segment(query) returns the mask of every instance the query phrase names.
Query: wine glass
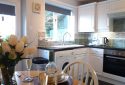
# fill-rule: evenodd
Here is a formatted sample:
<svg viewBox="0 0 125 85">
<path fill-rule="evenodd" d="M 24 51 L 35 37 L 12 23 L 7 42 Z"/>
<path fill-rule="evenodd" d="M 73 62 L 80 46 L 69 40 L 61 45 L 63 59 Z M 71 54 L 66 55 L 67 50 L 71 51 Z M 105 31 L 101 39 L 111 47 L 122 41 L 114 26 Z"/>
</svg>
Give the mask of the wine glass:
<svg viewBox="0 0 125 85">
<path fill-rule="evenodd" d="M 32 58 L 28 58 L 30 59 L 26 59 L 26 67 L 28 71 L 29 74 L 27 75 L 30 75 L 30 72 L 32 64 Z M 25 82 L 29 82 L 33 81 L 33 78 L 29 76 L 25 77 L 24 80 Z"/>
</svg>

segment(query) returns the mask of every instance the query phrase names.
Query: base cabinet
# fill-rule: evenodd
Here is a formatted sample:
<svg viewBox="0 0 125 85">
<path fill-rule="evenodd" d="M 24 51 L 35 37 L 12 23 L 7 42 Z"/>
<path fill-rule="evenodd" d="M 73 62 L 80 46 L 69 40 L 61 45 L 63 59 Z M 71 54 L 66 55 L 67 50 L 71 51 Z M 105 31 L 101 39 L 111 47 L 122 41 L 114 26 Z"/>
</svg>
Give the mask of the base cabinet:
<svg viewBox="0 0 125 85">
<path fill-rule="evenodd" d="M 94 69 L 97 73 L 98 75 L 102 75 L 103 67 L 103 53 L 104 49 L 93 48 L 89 48 L 89 62 L 90 64 Z"/>
<path fill-rule="evenodd" d="M 80 60 L 83 61 L 87 61 L 88 60 L 87 57 L 87 48 L 79 48 L 71 50 L 59 51 L 55 52 L 55 62 L 57 66 L 57 67 L 59 70 L 63 70 L 64 67 L 68 64 L 74 61 Z"/>
<path fill-rule="evenodd" d="M 85 62 L 88 62 L 88 56 L 87 51 L 88 53 L 88 48 L 82 48 L 78 49 L 74 49 L 73 60 L 71 61 L 77 61 L 77 60 Z"/>
</svg>

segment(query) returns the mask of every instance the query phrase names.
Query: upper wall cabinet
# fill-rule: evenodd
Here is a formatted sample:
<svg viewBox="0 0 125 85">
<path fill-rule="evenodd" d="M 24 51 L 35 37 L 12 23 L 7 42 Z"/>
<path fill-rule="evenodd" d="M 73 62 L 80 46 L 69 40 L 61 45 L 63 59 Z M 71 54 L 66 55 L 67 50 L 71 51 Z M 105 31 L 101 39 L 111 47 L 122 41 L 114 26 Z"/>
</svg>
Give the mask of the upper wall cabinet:
<svg viewBox="0 0 125 85">
<path fill-rule="evenodd" d="M 125 11 L 125 0 L 109 0 L 108 2 L 107 0 L 108 6 L 107 7 L 109 8 L 109 12 L 107 13 L 112 13 L 121 12 Z"/>
<path fill-rule="evenodd" d="M 99 2 L 97 5 L 97 18 L 96 19 L 97 23 L 97 27 L 95 28 L 97 28 L 97 32 L 105 32 L 109 31 L 109 19 L 107 14 L 109 9 L 108 7 L 108 3 L 106 1 L 104 2 Z"/>
<path fill-rule="evenodd" d="M 78 7 L 78 32 L 95 32 L 95 15 L 96 3 L 89 3 L 91 4 L 82 5 Z"/>
<path fill-rule="evenodd" d="M 118 14 L 119 13 L 120 14 L 120 12 L 125 12 L 125 4 L 124 6 L 125 0 L 108 0 L 110 1 L 106 1 L 97 3 L 97 15 L 95 16 L 97 16 L 96 20 L 97 22 L 97 26 L 96 24 L 97 28 L 96 26 L 98 32 L 107 32 L 112 31 L 111 21 L 112 19 L 111 20 L 112 14 L 114 17 L 114 14 Z M 116 15 L 119 16 L 120 16 L 120 15 Z"/>
</svg>

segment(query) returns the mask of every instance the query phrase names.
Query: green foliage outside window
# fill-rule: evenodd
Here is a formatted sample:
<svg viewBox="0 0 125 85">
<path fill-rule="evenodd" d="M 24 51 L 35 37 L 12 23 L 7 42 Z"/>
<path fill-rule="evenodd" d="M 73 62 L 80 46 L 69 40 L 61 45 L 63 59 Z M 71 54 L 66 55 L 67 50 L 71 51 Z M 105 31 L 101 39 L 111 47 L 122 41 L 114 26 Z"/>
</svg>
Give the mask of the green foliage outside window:
<svg viewBox="0 0 125 85">
<path fill-rule="evenodd" d="M 53 34 L 54 29 L 58 29 L 55 31 L 57 31 L 57 35 L 56 33 L 57 37 L 56 39 L 58 40 L 61 36 L 62 37 L 65 32 L 67 31 L 68 27 L 68 15 L 58 13 L 49 11 L 44 12 L 46 13 L 45 16 L 46 16 L 45 21 L 46 36 L 48 38 L 53 38 L 54 34 L 54 32 Z M 55 27 L 56 27 L 58 28 L 54 28 Z M 57 25 L 56 23 L 57 21 Z"/>
<path fill-rule="evenodd" d="M 51 36 L 50 33 L 51 30 L 53 30 L 53 12 L 47 11 L 45 13 L 46 18 L 45 16 L 45 26 L 46 32 L 46 36 L 49 37 Z"/>
</svg>

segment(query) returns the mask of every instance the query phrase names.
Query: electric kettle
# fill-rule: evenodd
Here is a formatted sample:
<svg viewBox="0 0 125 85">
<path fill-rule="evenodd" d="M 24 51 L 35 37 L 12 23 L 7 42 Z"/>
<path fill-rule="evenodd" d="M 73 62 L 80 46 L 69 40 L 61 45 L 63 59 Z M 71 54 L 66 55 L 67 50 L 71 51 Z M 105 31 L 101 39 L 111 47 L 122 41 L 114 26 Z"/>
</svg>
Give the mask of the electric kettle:
<svg viewBox="0 0 125 85">
<path fill-rule="evenodd" d="M 103 37 L 104 43 L 104 45 L 108 45 L 109 40 L 108 39 L 107 37 Z"/>
<path fill-rule="evenodd" d="M 109 40 L 108 39 L 107 37 L 103 37 L 99 38 L 99 44 L 102 45 L 108 45 Z"/>
</svg>

